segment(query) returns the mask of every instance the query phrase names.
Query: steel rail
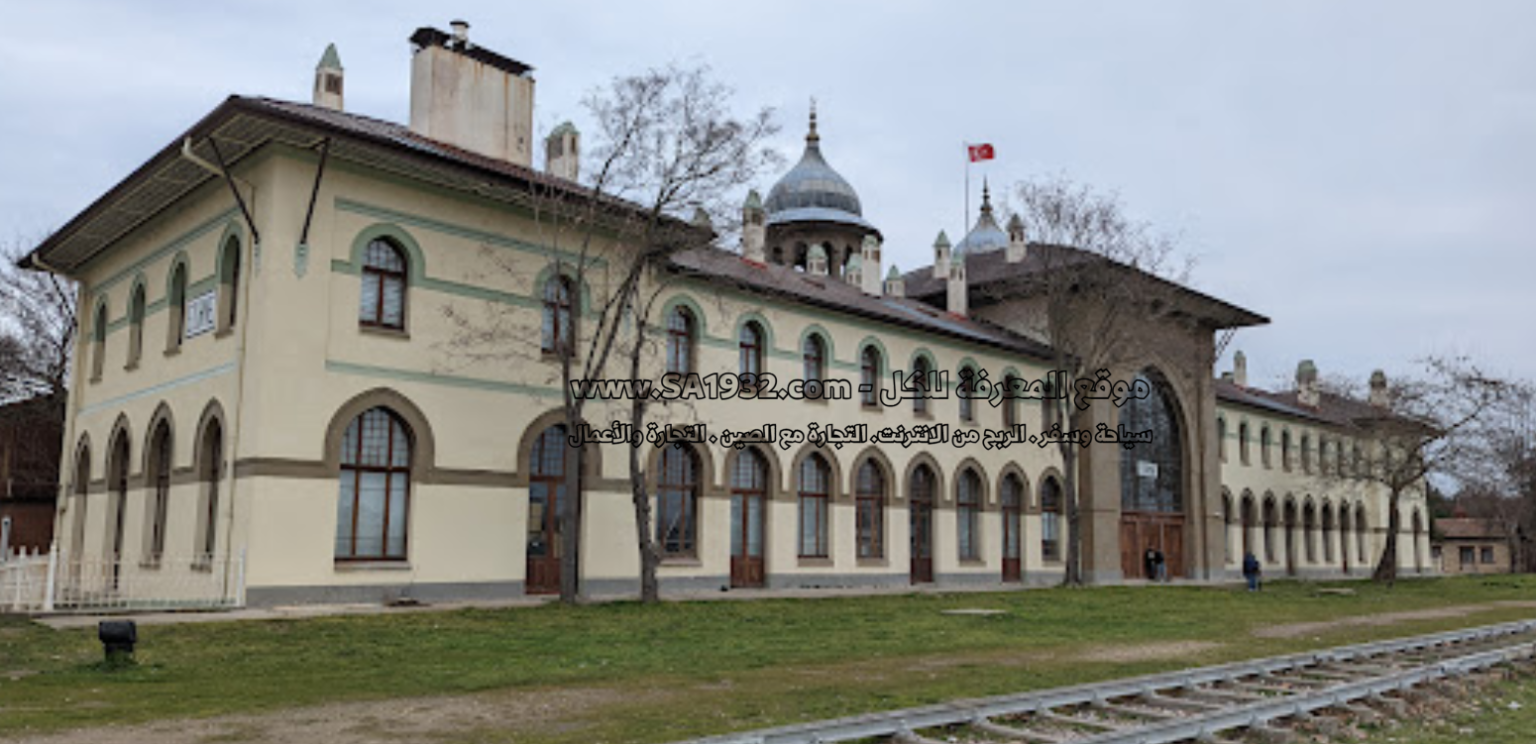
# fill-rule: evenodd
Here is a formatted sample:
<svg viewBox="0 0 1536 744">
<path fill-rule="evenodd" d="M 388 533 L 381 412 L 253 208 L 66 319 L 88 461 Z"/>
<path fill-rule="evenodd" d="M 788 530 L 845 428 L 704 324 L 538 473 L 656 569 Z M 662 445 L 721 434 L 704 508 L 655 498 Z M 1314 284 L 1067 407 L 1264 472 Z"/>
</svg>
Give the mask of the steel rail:
<svg viewBox="0 0 1536 744">
<path fill-rule="evenodd" d="M 953 702 L 689 740 L 681 744 L 826 744 L 872 738 L 892 737 L 920 740 L 913 732 L 924 729 L 970 724 L 993 718 L 1042 713 L 1058 708 L 1106 703 L 1115 699 L 1151 697 L 1158 693 L 1333 664 L 1488 641 L 1536 631 L 1536 620 L 1526 620 L 1411 637 L 1387 640 L 1061 688 Z M 1334 706 L 1499 663 L 1514 654 L 1536 655 L 1536 642 L 1503 649 L 1473 652 L 1448 659 L 1431 661 L 1405 671 L 1394 671 L 1353 682 L 1344 682 L 1319 689 L 1308 689 L 1260 702 L 1237 703 L 1175 721 L 1158 721 L 1127 730 L 1071 738 L 1075 743 L 1154 744 L 1193 738 L 1220 730 L 1245 727 Z"/>
</svg>

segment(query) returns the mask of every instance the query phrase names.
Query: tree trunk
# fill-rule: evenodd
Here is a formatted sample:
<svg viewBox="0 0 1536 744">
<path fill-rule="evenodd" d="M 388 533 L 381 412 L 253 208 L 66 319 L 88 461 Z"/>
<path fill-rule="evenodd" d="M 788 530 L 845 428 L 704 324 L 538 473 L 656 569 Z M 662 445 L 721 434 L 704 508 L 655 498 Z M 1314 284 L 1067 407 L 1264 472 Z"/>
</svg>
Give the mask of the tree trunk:
<svg viewBox="0 0 1536 744">
<path fill-rule="evenodd" d="M 1080 501 L 1078 497 L 1078 445 L 1070 441 L 1057 444 L 1062 457 L 1063 475 L 1063 498 L 1067 525 L 1066 546 L 1064 561 L 1063 586 L 1084 586 L 1082 561 L 1081 516 Z M 1069 430 L 1077 423 L 1078 415 L 1072 410 L 1070 392 L 1068 397 L 1057 403 L 1062 409 L 1056 420 Z"/>
<path fill-rule="evenodd" d="M 579 576 L 580 564 L 579 558 L 580 542 L 579 535 L 584 447 L 569 447 L 565 457 L 566 491 L 559 503 L 559 519 L 561 548 L 560 565 L 560 601 L 565 604 L 574 604 L 579 600 L 580 590 Z M 580 420 L 567 417 L 567 433 L 575 433 L 580 425 L 571 422 Z"/>
<path fill-rule="evenodd" d="M 652 506 L 645 480 L 640 447 L 648 444 L 642 440 L 639 446 L 631 446 L 629 458 L 630 480 L 640 563 L 640 598 L 643 604 L 659 603 L 659 589 L 657 570 L 660 560 L 652 528 Z M 634 345 L 631 350 L 630 367 L 630 379 L 640 379 L 640 361 L 645 335 L 645 313 L 637 313 Z M 634 432 L 642 432 L 647 401 L 644 396 L 636 395 L 631 402 L 630 423 Z"/>
<path fill-rule="evenodd" d="M 1401 526 L 1399 507 L 1400 489 L 1392 489 L 1389 498 L 1386 539 L 1380 559 L 1373 574 L 1373 581 L 1391 586 L 1397 577 L 1398 573 L 1398 536 Z"/>
</svg>

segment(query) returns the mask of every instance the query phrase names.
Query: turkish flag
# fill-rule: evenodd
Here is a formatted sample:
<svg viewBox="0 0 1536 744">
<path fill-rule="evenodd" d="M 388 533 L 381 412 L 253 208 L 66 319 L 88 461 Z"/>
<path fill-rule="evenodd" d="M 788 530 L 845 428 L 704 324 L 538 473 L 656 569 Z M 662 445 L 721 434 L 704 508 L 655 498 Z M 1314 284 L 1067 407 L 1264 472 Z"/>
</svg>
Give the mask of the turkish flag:
<svg viewBox="0 0 1536 744">
<path fill-rule="evenodd" d="M 994 150 L 992 145 L 988 144 L 969 145 L 968 147 L 970 162 L 974 162 L 986 160 L 990 160 L 994 158 Z"/>
</svg>

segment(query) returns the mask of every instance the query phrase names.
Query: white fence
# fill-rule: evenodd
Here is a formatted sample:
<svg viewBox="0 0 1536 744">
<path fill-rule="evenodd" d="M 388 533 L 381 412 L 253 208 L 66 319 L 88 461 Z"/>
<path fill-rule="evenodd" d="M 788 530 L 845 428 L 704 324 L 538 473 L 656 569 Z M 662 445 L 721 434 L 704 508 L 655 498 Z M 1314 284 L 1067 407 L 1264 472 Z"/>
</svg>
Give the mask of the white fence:
<svg viewBox="0 0 1536 744">
<path fill-rule="evenodd" d="M 0 612 L 31 613 L 87 613 L 156 610 L 213 609 L 244 606 L 244 554 L 234 558 L 163 556 L 153 562 L 95 558 L 76 559 L 60 556 L 56 546 L 47 553 L 19 553 L 0 557 Z"/>
</svg>

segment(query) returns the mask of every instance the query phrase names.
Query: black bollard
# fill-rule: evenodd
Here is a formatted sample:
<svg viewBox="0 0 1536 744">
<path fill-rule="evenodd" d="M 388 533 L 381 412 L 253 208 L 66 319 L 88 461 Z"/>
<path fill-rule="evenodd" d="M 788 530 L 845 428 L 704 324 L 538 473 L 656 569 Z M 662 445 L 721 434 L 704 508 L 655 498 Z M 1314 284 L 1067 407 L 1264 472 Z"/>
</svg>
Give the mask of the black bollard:
<svg viewBox="0 0 1536 744">
<path fill-rule="evenodd" d="M 130 620 L 101 621 L 98 626 L 98 636 L 104 648 L 105 660 L 109 663 L 124 663 L 132 661 L 136 639 L 136 624 Z"/>
</svg>

